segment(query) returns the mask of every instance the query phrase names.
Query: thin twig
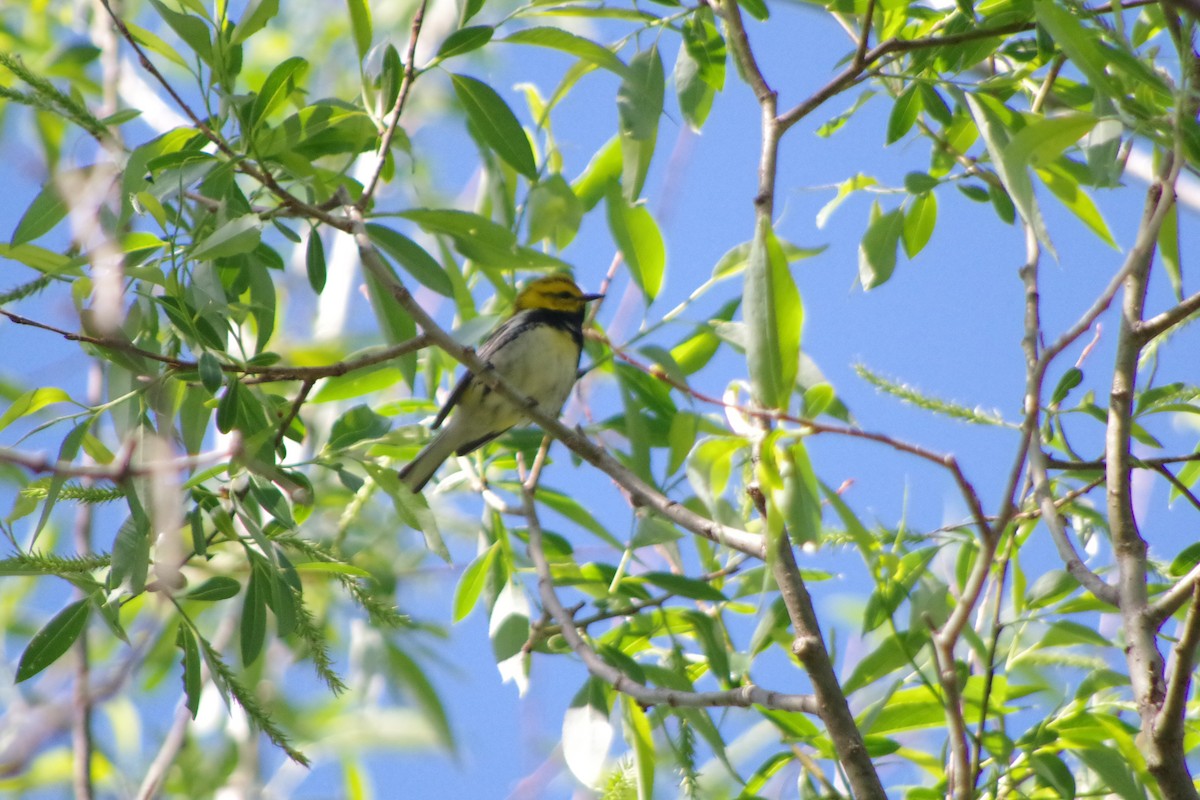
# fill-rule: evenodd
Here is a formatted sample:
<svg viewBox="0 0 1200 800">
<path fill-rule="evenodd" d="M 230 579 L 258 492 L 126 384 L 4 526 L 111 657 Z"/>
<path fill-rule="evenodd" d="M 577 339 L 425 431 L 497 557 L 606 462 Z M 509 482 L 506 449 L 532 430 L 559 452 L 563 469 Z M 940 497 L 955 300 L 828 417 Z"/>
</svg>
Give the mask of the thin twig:
<svg viewBox="0 0 1200 800">
<path fill-rule="evenodd" d="M 765 556 L 764 544 L 761 536 L 707 519 L 665 496 L 582 434 L 567 427 L 555 416 L 546 412 L 531 398 L 524 396 L 490 366 L 482 361 L 473 349 L 460 344 L 435 322 L 391 272 L 367 234 L 361 212 L 350 205 L 348 212 L 354 222 L 354 235 L 363 266 L 377 278 L 434 344 L 464 366 L 480 380 L 521 409 L 523 414 L 578 455 L 610 476 L 627 491 L 635 504 L 652 510 L 688 530 L 712 541 L 760 558 Z"/>
<path fill-rule="evenodd" d="M 542 532 L 530 488 L 522 485 L 522 498 L 528 527 L 528 553 L 537 573 L 539 592 L 542 602 L 558 625 L 564 638 L 592 675 L 645 706 L 691 707 L 695 708 L 763 706 L 767 708 L 813 714 L 818 713 L 817 701 L 812 695 L 790 695 L 767 690 L 750 683 L 728 691 L 694 692 L 649 687 L 634 680 L 602 659 L 580 634 L 570 612 L 562 604 L 555 591 L 550 567 L 542 547 Z"/>
<path fill-rule="evenodd" d="M 8 448 L 0 448 L 0 463 L 6 463 L 21 467 L 35 473 L 48 473 L 61 477 L 111 481 L 119 484 L 133 477 L 148 477 L 160 472 L 188 471 L 211 464 L 219 463 L 233 456 L 241 445 L 235 442 L 231 447 L 164 461 L 134 463 L 132 459 L 132 448 L 126 449 L 126 457 L 118 459 L 113 465 L 79 465 L 55 460 L 44 454 L 25 453 Z"/>
<path fill-rule="evenodd" d="M 123 20 L 112 7 L 110 0 L 99 0 L 122 36 L 134 51 L 142 68 L 148 72 L 165 90 L 177 106 L 189 119 L 195 128 L 210 141 L 235 165 L 236 169 L 262 184 L 287 207 L 301 216 L 318 219 L 342 230 L 347 228 L 347 220 L 334 217 L 321 207 L 303 201 L 283 188 L 267 170 L 257 167 L 236 151 L 210 126 L 202 120 L 151 61 Z"/>
<path fill-rule="evenodd" d="M 289 409 L 288 413 L 281 421 L 275 443 L 276 448 L 282 445 L 289 429 L 292 423 L 297 417 L 307 397 L 314 385 L 314 381 L 310 380 L 303 381 L 299 390 Z"/>
<path fill-rule="evenodd" d="M 373 199 L 389 153 L 392 141 L 399 126 L 400 119 L 416 75 L 414 66 L 415 54 L 426 11 L 428 0 L 421 0 L 415 12 L 410 29 L 410 39 L 405 59 L 403 76 L 396 100 L 386 119 L 387 125 L 381 137 L 377 155 L 377 162 L 356 206 L 361 211 L 366 209 Z"/>
</svg>

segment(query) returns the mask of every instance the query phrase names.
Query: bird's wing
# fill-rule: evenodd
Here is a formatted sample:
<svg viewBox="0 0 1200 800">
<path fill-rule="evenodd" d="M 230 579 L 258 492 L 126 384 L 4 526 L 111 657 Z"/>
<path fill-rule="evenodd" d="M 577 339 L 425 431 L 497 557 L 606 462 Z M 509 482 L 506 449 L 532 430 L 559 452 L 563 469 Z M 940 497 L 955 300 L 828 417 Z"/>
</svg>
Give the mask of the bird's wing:
<svg viewBox="0 0 1200 800">
<path fill-rule="evenodd" d="M 508 319 L 495 329 L 476 353 L 483 362 L 488 363 L 497 350 L 511 342 L 527 321 L 527 313 L 521 312 Z M 457 405 L 473 382 L 474 374 L 468 370 L 455 386 L 431 425 L 431 429 L 436 430 L 445 420 L 451 410 Z"/>
</svg>

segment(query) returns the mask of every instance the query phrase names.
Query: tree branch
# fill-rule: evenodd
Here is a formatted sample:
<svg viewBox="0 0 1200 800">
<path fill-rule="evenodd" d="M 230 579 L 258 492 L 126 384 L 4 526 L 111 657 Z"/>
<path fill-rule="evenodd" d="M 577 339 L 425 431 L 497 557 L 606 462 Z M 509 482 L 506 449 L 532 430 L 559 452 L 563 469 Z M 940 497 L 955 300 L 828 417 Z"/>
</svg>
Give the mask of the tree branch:
<svg viewBox="0 0 1200 800">
<path fill-rule="evenodd" d="M 690 531 L 714 542 L 759 558 L 766 556 L 762 536 L 708 520 L 665 496 L 580 433 L 571 430 L 558 419 L 542 410 L 536 402 L 517 391 L 493 369 L 482 361 L 473 349 L 459 344 L 431 318 L 397 279 L 379 254 L 366 231 L 361 212 L 351 206 L 348 211 L 354 223 L 354 235 L 363 265 L 386 287 L 432 343 L 461 363 L 480 380 L 521 409 L 523 414 L 578 455 L 610 476 L 629 494 L 635 504 L 652 510 Z"/>
<path fill-rule="evenodd" d="M 528 552 L 537 573 L 539 592 L 543 604 L 560 628 L 561 634 L 592 675 L 645 706 L 665 705 L 669 707 L 746 707 L 760 705 L 768 708 L 814 714 L 820 713 L 817 699 L 810 695 L 782 694 L 749 684 L 727 691 L 705 692 L 691 692 L 649 687 L 634 680 L 602 659 L 580 634 L 571 614 L 562 604 L 555 591 L 549 564 L 542 547 L 542 532 L 533 499 L 533 490 L 527 485 L 522 485 L 522 499 L 528 530 Z"/>
<path fill-rule="evenodd" d="M 404 73 L 394 106 L 386 118 L 387 124 L 380 141 L 375 165 L 370 178 L 364 186 L 364 190 L 355 206 L 361 211 L 365 210 L 372 200 L 376 191 L 405 105 L 416 75 L 414 66 L 415 54 L 426 11 L 428 0 L 421 0 L 415 12 L 410 29 L 410 38 L 404 64 Z"/>
</svg>

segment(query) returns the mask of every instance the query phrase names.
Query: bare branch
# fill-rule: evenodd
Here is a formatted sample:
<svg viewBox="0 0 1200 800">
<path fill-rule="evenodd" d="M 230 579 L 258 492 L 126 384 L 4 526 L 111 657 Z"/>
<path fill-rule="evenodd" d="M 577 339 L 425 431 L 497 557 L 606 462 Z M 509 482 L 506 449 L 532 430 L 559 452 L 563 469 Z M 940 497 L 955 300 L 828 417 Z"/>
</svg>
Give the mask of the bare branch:
<svg viewBox="0 0 1200 800">
<path fill-rule="evenodd" d="M 1200 311 L 1200 293 L 1196 293 L 1185 299 L 1180 303 L 1170 309 L 1143 321 L 1137 326 L 1137 332 L 1143 343 L 1147 343 L 1194 314 Z"/>
<path fill-rule="evenodd" d="M 815 714 L 819 712 L 818 701 L 812 695 L 790 695 L 767 690 L 750 683 L 729 691 L 691 692 L 649 687 L 634 680 L 602 659 L 580 634 L 570 612 L 563 606 L 555 591 L 549 565 L 542 547 L 542 532 L 534 504 L 532 491 L 523 484 L 522 497 L 529 535 L 528 551 L 538 577 L 539 593 L 543 603 L 560 628 L 561 634 L 592 675 L 646 706 L 665 705 L 671 707 L 746 707 L 760 705 L 769 708 Z"/>
<path fill-rule="evenodd" d="M 1159 747 L 1170 752 L 1182 752 L 1187 699 L 1192 681 L 1192 673 L 1195 666 L 1197 648 L 1200 644 L 1200 584 L 1192 583 L 1192 602 L 1173 651 L 1173 655 L 1166 679 L 1166 693 L 1154 724 L 1154 737 Z"/>
<path fill-rule="evenodd" d="M 148 477 L 160 472 L 190 471 L 200 467 L 221 462 L 235 455 L 240 447 L 240 442 L 234 442 L 232 447 L 170 460 L 138 463 L 133 460 L 133 446 L 126 446 L 122 455 L 111 465 L 79 465 L 54 460 L 44 454 L 25 453 L 8 448 L 0 448 L 0 463 L 6 463 L 21 467 L 35 473 L 48 473 L 58 476 L 110 481 L 118 484 L 132 477 Z"/>
</svg>

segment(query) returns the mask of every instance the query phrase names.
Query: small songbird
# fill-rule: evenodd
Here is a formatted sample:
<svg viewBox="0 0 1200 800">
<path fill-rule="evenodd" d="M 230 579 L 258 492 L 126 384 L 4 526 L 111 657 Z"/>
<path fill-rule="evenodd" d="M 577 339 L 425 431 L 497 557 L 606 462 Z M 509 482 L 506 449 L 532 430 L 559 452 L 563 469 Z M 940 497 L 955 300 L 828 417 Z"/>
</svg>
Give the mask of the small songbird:
<svg viewBox="0 0 1200 800">
<path fill-rule="evenodd" d="M 576 380 L 583 342 L 583 323 L 586 304 L 604 295 L 583 293 L 571 278 L 561 273 L 533 280 L 517 294 L 513 315 L 496 328 L 479 349 L 478 356 L 520 393 L 536 400 L 544 412 L 558 415 Z M 437 430 L 452 409 L 458 408 L 446 426 L 398 474 L 413 492 L 419 492 L 449 455 L 466 455 L 527 419 L 523 411 L 469 372 L 461 378 L 434 419 L 431 428 Z"/>
</svg>

